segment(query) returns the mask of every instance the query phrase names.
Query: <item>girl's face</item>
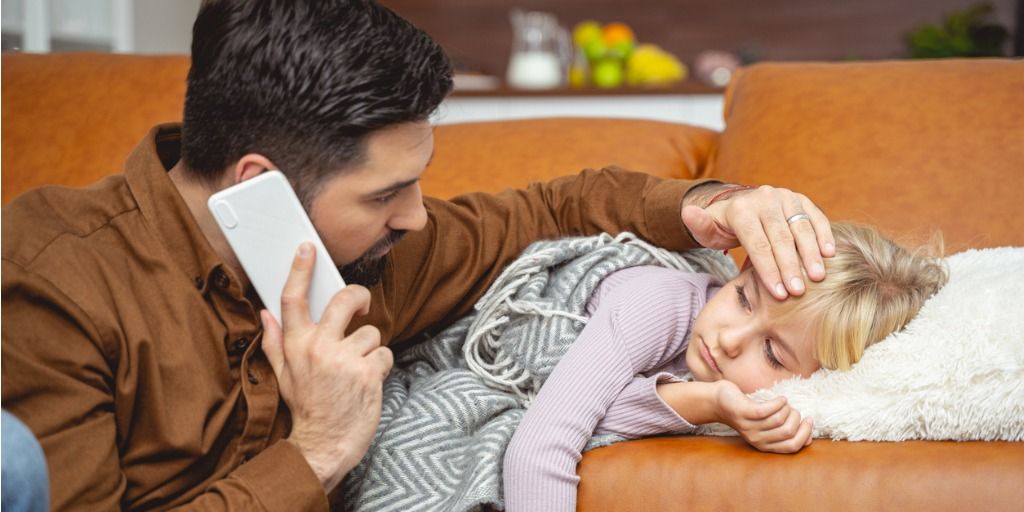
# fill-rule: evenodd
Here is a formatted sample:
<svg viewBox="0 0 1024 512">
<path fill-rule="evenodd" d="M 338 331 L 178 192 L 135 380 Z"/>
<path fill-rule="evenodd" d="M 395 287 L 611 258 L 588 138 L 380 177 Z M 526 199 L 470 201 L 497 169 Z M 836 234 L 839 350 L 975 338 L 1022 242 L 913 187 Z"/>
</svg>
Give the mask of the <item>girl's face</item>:
<svg viewBox="0 0 1024 512">
<path fill-rule="evenodd" d="M 686 355 L 687 365 L 696 380 L 710 382 L 724 379 L 733 382 L 745 393 L 772 386 L 776 382 L 795 376 L 808 376 L 820 367 L 814 353 L 815 320 L 802 313 L 792 314 L 781 322 L 780 302 L 764 291 L 752 268 L 746 266 L 739 276 L 725 285 L 707 304 L 695 321 Z"/>
</svg>

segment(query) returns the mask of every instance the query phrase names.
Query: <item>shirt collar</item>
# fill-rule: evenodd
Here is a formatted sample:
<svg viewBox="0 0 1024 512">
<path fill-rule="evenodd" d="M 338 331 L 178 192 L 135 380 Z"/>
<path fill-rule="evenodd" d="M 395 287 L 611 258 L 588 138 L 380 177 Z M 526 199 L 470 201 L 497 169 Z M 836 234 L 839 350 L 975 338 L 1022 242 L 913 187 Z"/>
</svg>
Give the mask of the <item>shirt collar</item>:
<svg viewBox="0 0 1024 512">
<path fill-rule="evenodd" d="M 223 267 L 223 262 L 210 245 L 180 194 L 167 173 L 180 157 L 181 124 L 162 124 L 154 127 L 129 155 L 125 165 L 125 179 L 146 222 L 162 241 L 175 262 L 201 290 L 205 290 L 214 272 Z"/>
</svg>

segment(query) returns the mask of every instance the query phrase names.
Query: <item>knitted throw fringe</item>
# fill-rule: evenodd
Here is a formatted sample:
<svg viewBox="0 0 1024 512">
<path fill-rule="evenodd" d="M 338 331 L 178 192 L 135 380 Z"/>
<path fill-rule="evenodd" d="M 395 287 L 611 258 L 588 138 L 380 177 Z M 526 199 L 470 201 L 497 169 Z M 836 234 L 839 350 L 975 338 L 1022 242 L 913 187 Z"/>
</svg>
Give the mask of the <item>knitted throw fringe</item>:
<svg viewBox="0 0 1024 512">
<path fill-rule="evenodd" d="M 541 383 L 517 360 L 501 350 L 501 334 L 513 315 L 557 316 L 567 318 L 585 325 L 587 317 L 564 310 L 545 308 L 534 302 L 513 298 L 519 290 L 535 274 L 565 259 L 566 252 L 573 254 L 590 251 L 613 244 L 622 244 L 639 248 L 649 255 L 657 265 L 689 272 L 705 272 L 716 276 L 723 282 L 729 280 L 736 270 L 731 260 L 727 260 L 715 251 L 693 251 L 680 254 L 649 244 L 626 231 L 614 237 L 606 233 L 589 238 L 564 239 L 555 244 L 529 251 L 507 267 L 475 306 L 476 316 L 469 329 L 463 351 L 467 366 L 490 386 L 512 392 L 527 405 L 535 398 Z"/>
<path fill-rule="evenodd" d="M 426 341 L 416 344 L 397 356 L 395 365 L 384 384 L 380 424 L 368 452 L 343 481 L 341 499 L 333 505 L 335 510 L 383 511 L 471 511 L 485 507 L 503 509 L 502 462 L 506 447 L 530 403 L 551 371 L 586 325 L 586 303 L 603 278 L 620 269 L 641 265 L 657 265 L 687 271 L 713 273 L 724 282 L 736 273 L 734 264 L 719 251 L 699 250 L 680 255 L 647 244 L 627 232 L 614 237 L 608 235 L 537 242 L 509 265 L 475 306 L 476 310 Z M 585 449 L 620 441 L 619 436 L 605 435 L 592 438 Z"/>
</svg>

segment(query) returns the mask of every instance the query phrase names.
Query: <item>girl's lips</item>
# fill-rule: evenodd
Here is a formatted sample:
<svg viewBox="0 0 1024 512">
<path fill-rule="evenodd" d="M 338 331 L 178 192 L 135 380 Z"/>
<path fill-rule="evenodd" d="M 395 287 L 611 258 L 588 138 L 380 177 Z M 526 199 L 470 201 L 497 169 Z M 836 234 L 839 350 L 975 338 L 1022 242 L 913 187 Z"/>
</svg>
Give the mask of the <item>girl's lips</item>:
<svg viewBox="0 0 1024 512">
<path fill-rule="evenodd" d="M 706 364 L 715 371 L 720 374 L 722 373 L 715 360 L 712 356 L 706 344 L 703 339 L 701 339 L 700 348 L 700 353 Z"/>
</svg>

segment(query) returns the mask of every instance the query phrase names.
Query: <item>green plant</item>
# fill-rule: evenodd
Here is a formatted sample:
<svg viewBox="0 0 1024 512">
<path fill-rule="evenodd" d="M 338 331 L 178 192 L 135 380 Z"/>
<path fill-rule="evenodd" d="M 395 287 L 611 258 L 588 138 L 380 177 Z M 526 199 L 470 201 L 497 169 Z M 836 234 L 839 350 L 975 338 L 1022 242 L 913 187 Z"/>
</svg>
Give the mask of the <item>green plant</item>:
<svg viewBox="0 0 1024 512">
<path fill-rule="evenodd" d="M 989 2 L 977 4 L 961 11 L 947 13 L 942 25 L 925 24 L 908 33 L 905 39 L 911 58 L 977 57 L 994 56 L 1005 56 L 1004 44 L 1008 36 L 1008 29 L 988 19 L 995 9 Z"/>
</svg>

